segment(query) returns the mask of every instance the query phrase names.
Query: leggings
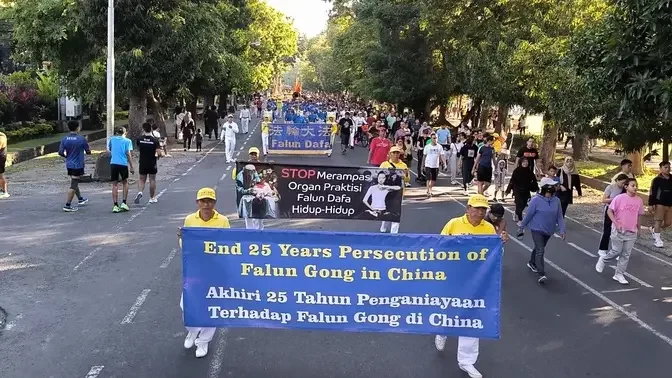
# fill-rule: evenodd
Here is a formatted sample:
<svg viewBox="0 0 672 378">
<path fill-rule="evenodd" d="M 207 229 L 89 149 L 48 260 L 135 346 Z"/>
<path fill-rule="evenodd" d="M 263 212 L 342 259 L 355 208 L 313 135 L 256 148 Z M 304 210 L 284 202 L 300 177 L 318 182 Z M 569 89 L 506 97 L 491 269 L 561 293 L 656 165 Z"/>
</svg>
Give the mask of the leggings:
<svg viewBox="0 0 672 378">
<path fill-rule="evenodd" d="M 604 212 L 604 216 L 603 229 L 599 245 L 599 250 L 604 251 L 609 251 L 609 245 L 611 234 L 612 227 L 612 223 L 611 219 L 607 216 L 607 209 L 605 208 Z"/>
<path fill-rule="evenodd" d="M 465 191 L 467 190 L 467 186 L 473 179 L 472 171 L 473 167 L 473 161 L 469 162 L 465 160 L 463 160 L 462 165 L 462 169 L 463 187 Z"/>
<path fill-rule="evenodd" d="M 530 197 L 530 191 L 526 189 L 514 189 L 514 193 L 515 213 L 519 222 L 523 219 L 523 212 L 527 205 L 528 201 Z"/>
<path fill-rule="evenodd" d="M 193 136 L 185 134 L 183 137 L 184 141 L 183 142 L 183 147 L 187 149 L 191 149 L 192 137 Z"/>
</svg>

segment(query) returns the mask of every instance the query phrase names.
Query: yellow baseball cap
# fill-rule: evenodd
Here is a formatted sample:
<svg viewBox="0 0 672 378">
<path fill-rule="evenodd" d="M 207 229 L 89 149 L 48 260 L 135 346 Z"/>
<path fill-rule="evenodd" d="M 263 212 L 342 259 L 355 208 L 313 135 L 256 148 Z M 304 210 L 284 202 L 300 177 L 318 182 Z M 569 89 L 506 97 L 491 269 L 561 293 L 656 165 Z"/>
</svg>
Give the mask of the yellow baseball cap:
<svg viewBox="0 0 672 378">
<path fill-rule="evenodd" d="M 390 150 L 390 153 L 397 152 L 401 153 L 402 151 L 402 149 L 400 147 L 396 146 L 392 146 Z"/>
<path fill-rule="evenodd" d="M 210 188 L 201 188 L 197 193 L 197 200 L 208 199 L 216 200 L 216 193 L 214 189 Z"/>
<path fill-rule="evenodd" d="M 248 154 L 256 153 L 258 156 L 260 152 L 258 148 L 256 147 L 251 147 L 250 149 L 249 147 Z"/>
<path fill-rule="evenodd" d="M 489 208 L 489 203 L 487 197 L 484 196 L 479 194 L 475 194 L 470 197 L 468 201 L 468 206 L 469 206 L 477 208 Z"/>
</svg>

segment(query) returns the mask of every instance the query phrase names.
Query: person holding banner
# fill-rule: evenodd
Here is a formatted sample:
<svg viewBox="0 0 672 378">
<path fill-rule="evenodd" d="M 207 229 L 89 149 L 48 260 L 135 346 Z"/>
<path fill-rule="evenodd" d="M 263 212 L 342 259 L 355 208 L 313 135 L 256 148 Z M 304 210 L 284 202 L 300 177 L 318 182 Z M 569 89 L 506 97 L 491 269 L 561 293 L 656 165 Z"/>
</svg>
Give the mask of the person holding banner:
<svg viewBox="0 0 672 378">
<path fill-rule="evenodd" d="M 230 228 L 230 223 L 227 217 L 219 213 L 215 210 L 216 200 L 216 193 L 214 189 L 208 188 L 202 188 L 197 193 L 197 197 L 196 202 L 198 206 L 198 211 L 187 216 L 184 221 L 183 227 L 216 228 Z M 196 348 L 195 356 L 200 359 L 208 354 L 208 345 L 214 336 L 217 328 L 211 327 L 186 327 L 187 331 L 187 335 L 184 342 L 184 349 L 191 349 L 195 344 Z M 178 228 L 178 239 L 180 247 L 182 247 L 182 228 Z M 180 301 L 180 308 L 184 311 L 183 294 Z"/>
<path fill-rule="evenodd" d="M 253 164 L 246 164 L 240 172 L 234 169 L 233 175 L 236 185 L 238 204 L 238 212 L 240 217 L 244 219 L 245 223 L 246 229 L 251 229 L 264 230 L 263 217 L 259 218 L 252 218 L 256 210 L 260 209 L 254 206 L 260 203 L 264 204 L 261 208 L 262 215 L 266 215 L 268 206 L 267 201 L 263 198 L 258 198 L 256 195 L 257 185 L 261 183 L 261 177 Z M 255 147 L 251 147 L 248 152 L 250 162 L 258 162 L 259 149 Z"/>
<path fill-rule="evenodd" d="M 229 163 L 235 160 L 233 156 L 235 151 L 236 135 L 239 131 L 238 126 L 233 120 L 233 115 L 229 114 L 226 122 L 221 123 L 221 129 L 220 140 L 225 142 L 226 162 Z"/>
<path fill-rule="evenodd" d="M 380 164 L 380 168 L 385 168 L 400 169 L 404 170 L 404 183 L 410 183 L 410 177 L 408 167 L 400 158 L 402 152 L 401 148 L 397 146 L 393 146 L 390 150 L 389 155 L 389 159 L 385 161 Z M 386 233 L 389 227 L 391 234 L 397 234 L 400 226 L 400 222 L 396 222 L 382 221 L 381 225 L 380 232 Z M 403 194 L 403 188 L 402 190 L 402 196 Z"/>
<path fill-rule="evenodd" d="M 273 112 L 269 111 L 264 112 L 264 117 L 261 126 L 262 149 L 264 156 L 268 156 L 269 134 L 269 128 L 272 122 L 272 113 Z"/>
<path fill-rule="evenodd" d="M 477 194 L 472 196 L 468 199 L 466 214 L 460 217 L 454 218 L 447 222 L 441 231 L 441 235 L 497 235 L 495 227 L 490 223 L 485 220 L 486 212 L 489 208 L 488 198 L 483 195 Z M 472 378 L 481 378 L 484 376 L 474 367 L 479 355 L 479 339 L 471 337 L 459 337 L 458 342 L 457 355 L 458 367 L 465 372 Z M 438 351 L 443 351 L 446 343 L 447 337 L 442 335 L 435 335 L 435 346 Z M 508 239 L 507 235 L 504 231 L 500 236 L 504 242 Z"/>
</svg>

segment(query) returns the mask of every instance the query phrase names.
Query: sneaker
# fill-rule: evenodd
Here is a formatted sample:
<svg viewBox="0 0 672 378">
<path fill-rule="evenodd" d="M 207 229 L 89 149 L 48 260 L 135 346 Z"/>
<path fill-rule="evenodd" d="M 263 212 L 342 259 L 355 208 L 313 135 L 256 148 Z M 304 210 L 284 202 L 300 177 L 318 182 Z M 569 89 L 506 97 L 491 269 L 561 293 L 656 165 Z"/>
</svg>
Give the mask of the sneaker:
<svg viewBox="0 0 672 378">
<path fill-rule="evenodd" d="M 595 269 L 598 273 L 602 273 L 604 269 L 605 265 L 604 257 L 602 256 L 600 256 L 597 261 L 596 266 L 595 264 Z"/>
<path fill-rule="evenodd" d="M 80 199 L 78 199 L 78 205 L 86 205 L 89 201 L 89 199 L 84 197 Z"/>
<path fill-rule="evenodd" d="M 447 339 L 447 336 L 437 335 L 435 337 L 435 346 L 438 352 L 439 350 L 440 352 L 444 350 Z"/>
<path fill-rule="evenodd" d="M 547 282 L 547 277 L 544 275 L 543 275 L 538 278 L 538 283 L 540 283 L 540 284 L 545 282 L 546 280 Z"/>
<path fill-rule="evenodd" d="M 598 250 L 598 256 L 603 257 L 605 257 L 608 252 L 609 251 L 603 250 Z"/>
<path fill-rule="evenodd" d="M 458 365 L 460 369 L 468 374 L 470 378 L 481 378 L 483 377 L 481 373 L 472 365 L 462 364 L 458 364 Z"/>
<path fill-rule="evenodd" d="M 150 204 L 158 203 L 158 199 L 156 198 L 150 198 L 148 202 Z"/>
<path fill-rule="evenodd" d="M 121 211 L 124 211 L 125 212 L 130 210 L 127 204 L 126 203 L 122 203 L 119 207 Z"/>
<path fill-rule="evenodd" d="M 191 349 L 194 345 L 196 339 L 198 335 L 198 332 L 188 332 L 188 333 L 184 341 L 184 348 L 187 349 Z"/>
<path fill-rule="evenodd" d="M 0 199 L 5 199 L 10 197 L 10 194 L 5 192 L 0 192 Z"/>
<path fill-rule="evenodd" d="M 208 343 L 204 343 L 204 344 L 197 345 L 197 348 L 195 354 L 197 358 L 201 358 L 206 356 L 208 352 Z"/>
<path fill-rule="evenodd" d="M 121 212 L 121 210 L 119 206 L 115 205 L 113 208 L 113 213 L 117 213 Z"/>
<path fill-rule="evenodd" d="M 451 180 L 451 185 L 459 185 L 459 183 L 457 181 L 453 180 L 452 182 Z"/>
<path fill-rule="evenodd" d="M 538 268 L 533 264 L 529 262 L 528 261 L 527 266 L 533 273 L 538 273 Z"/>
<path fill-rule="evenodd" d="M 664 247 L 664 243 L 661 238 L 660 240 L 658 237 L 658 239 L 654 239 L 654 246 L 658 248 L 662 248 Z"/>
<path fill-rule="evenodd" d="M 68 212 L 74 212 L 78 211 L 78 208 L 70 205 L 66 205 L 63 207 L 63 211 Z"/>
<path fill-rule="evenodd" d="M 629 283 L 622 274 L 618 274 L 618 273 L 611 278 L 614 280 L 618 282 L 623 285 L 628 285 Z"/>
<path fill-rule="evenodd" d="M 519 228 L 516 235 L 518 239 L 519 238 L 522 238 L 524 235 L 524 229 L 520 228 Z"/>
<path fill-rule="evenodd" d="M 135 204 L 139 204 L 142 197 L 143 197 L 143 193 L 142 192 L 138 192 L 134 200 L 134 201 Z"/>
</svg>

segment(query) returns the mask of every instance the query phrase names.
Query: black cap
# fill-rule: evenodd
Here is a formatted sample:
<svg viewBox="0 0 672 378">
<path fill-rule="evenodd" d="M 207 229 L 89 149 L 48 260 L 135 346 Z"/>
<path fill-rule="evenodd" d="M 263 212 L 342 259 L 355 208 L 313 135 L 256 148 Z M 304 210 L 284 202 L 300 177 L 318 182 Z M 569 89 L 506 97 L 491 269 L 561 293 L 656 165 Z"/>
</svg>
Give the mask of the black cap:
<svg viewBox="0 0 672 378">
<path fill-rule="evenodd" d="M 490 207 L 490 213 L 495 216 L 498 217 L 503 217 L 505 212 L 503 205 L 496 203 L 497 204 L 492 204 Z"/>
</svg>

